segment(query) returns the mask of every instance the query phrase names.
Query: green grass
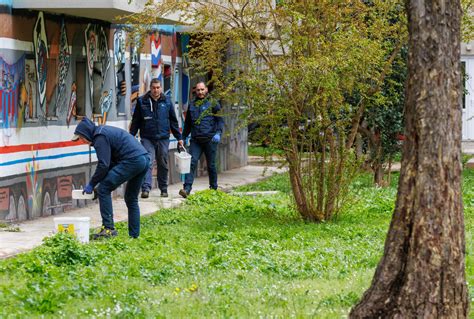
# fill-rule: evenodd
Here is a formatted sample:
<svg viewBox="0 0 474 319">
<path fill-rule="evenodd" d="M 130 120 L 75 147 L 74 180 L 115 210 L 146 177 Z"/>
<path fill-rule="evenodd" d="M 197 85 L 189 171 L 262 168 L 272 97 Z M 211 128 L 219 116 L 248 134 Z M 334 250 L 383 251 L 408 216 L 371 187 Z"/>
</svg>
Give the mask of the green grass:
<svg viewBox="0 0 474 319">
<path fill-rule="evenodd" d="M 350 204 L 335 222 L 316 224 L 303 223 L 290 205 L 288 178 L 284 175 L 279 175 L 250 186 L 241 187 L 240 190 L 280 190 L 282 194 L 265 197 L 235 197 L 221 192 L 207 191 L 194 194 L 179 208 L 161 210 L 156 214 L 142 219 L 142 235 L 135 241 L 127 237 L 126 224 L 118 223 L 119 237 L 83 245 L 63 233 L 47 240 L 45 244 L 31 252 L 0 262 L 0 317 L 63 317 L 170 318 L 262 317 L 337 318 L 345 316 L 369 284 L 382 253 L 384 241 L 393 209 L 396 190 L 394 186 L 385 189 L 372 187 L 369 175 L 358 178 L 351 187 Z M 474 192 L 474 174 L 468 171 L 465 178 L 466 190 L 464 197 L 466 210 L 468 281 L 474 287 L 472 247 Z"/>
<path fill-rule="evenodd" d="M 283 151 L 279 149 L 276 149 L 271 147 L 255 146 L 249 145 L 248 148 L 248 155 L 255 156 L 268 157 L 274 155 L 281 156 L 283 155 Z"/>
</svg>

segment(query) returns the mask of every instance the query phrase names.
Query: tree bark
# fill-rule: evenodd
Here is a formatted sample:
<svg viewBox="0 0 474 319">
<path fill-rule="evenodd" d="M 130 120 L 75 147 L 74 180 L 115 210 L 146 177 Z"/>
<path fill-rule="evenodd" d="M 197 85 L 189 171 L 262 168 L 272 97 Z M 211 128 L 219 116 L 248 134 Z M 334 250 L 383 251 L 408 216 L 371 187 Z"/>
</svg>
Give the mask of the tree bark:
<svg viewBox="0 0 474 319">
<path fill-rule="evenodd" d="M 350 313 L 350 318 L 467 318 L 469 308 L 465 272 L 465 248 L 463 212 L 461 196 L 461 111 L 458 98 L 461 93 L 460 52 L 460 29 L 461 9 L 459 0 L 405 0 L 410 36 L 409 40 L 408 77 L 405 111 L 405 139 L 396 207 L 385 244 L 384 254 L 376 270 L 371 286 Z"/>
</svg>

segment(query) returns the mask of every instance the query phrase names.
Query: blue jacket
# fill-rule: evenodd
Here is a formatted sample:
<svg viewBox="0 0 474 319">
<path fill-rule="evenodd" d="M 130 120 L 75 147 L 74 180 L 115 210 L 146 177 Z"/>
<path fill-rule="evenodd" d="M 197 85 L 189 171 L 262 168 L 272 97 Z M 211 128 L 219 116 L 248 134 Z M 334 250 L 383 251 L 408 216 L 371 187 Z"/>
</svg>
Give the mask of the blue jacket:
<svg viewBox="0 0 474 319">
<path fill-rule="evenodd" d="M 192 139 L 198 142 L 209 142 L 216 133 L 222 134 L 224 123 L 223 117 L 220 113 L 221 107 L 219 102 L 205 98 L 203 99 L 194 99 L 190 104 L 186 116 L 183 132 L 183 138 L 186 139 L 190 132 Z"/>
<path fill-rule="evenodd" d="M 140 130 L 140 137 L 148 139 L 153 141 L 165 139 L 169 139 L 170 129 L 177 141 L 182 139 L 179 129 L 178 122 L 174 108 L 169 98 L 167 98 L 163 93 L 157 101 L 153 100 L 148 92 L 137 100 L 129 131 L 134 137 Z"/>
<path fill-rule="evenodd" d="M 78 125 L 75 130 L 74 134 L 79 134 L 91 142 L 96 151 L 98 162 L 95 172 L 89 183 L 94 187 L 105 177 L 110 169 L 121 161 L 134 158 L 143 155 L 148 154 L 145 148 L 132 136 L 122 129 L 110 126 L 96 126 L 89 118 L 84 118 Z"/>
</svg>

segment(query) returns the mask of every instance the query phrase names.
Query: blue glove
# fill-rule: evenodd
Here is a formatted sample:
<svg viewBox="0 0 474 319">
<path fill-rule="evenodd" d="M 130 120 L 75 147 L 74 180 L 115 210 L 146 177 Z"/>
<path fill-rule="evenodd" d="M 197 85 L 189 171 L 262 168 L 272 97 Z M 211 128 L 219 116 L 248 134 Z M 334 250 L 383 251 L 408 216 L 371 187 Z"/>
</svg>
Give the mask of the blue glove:
<svg viewBox="0 0 474 319">
<path fill-rule="evenodd" d="M 212 142 L 217 144 L 218 143 L 219 143 L 221 138 L 219 133 L 217 133 L 213 136 L 212 141 Z"/>
<path fill-rule="evenodd" d="M 87 184 L 83 190 L 83 195 L 84 193 L 91 194 L 92 194 L 94 189 L 92 185 L 90 183 L 88 184 Z"/>
</svg>

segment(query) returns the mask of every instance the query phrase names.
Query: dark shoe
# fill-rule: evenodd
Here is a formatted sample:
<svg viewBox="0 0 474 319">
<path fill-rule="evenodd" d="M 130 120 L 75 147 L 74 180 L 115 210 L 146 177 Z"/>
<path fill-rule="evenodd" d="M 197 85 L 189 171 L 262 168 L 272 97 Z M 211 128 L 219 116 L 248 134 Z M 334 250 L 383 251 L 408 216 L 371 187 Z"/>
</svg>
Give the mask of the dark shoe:
<svg viewBox="0 0 474 319">
<path fill-rule="evenodd" d="M 103 238 L 110 238 L 118 235 L 118 234 L 117 230 L 113 229 L 105 228 L 107 227 L 102 226 L 101 230 L 97 233 L 92 236 L 93 241 L 94 240 L 97 240 Z"/>
<path fill-rule="evenodd" d="M 181 196 L 184 198 L 188 198 L 187 197 L 189 194 L 189 192 L 184 189 L 180 189 L 179 194 Z"/>
<path fill-rule="evenodd" d="M 147 191 L 142 191 L 141 194 L 141 198 L 148 198 L 149 196 L 149 192 Z"/>
<path fill-rule="evenodd" d="M 160 196 L 166 198 L 164 197 L 168 197 L 168 195 L 167 191 L 162 191 Z"/>
</svg>

